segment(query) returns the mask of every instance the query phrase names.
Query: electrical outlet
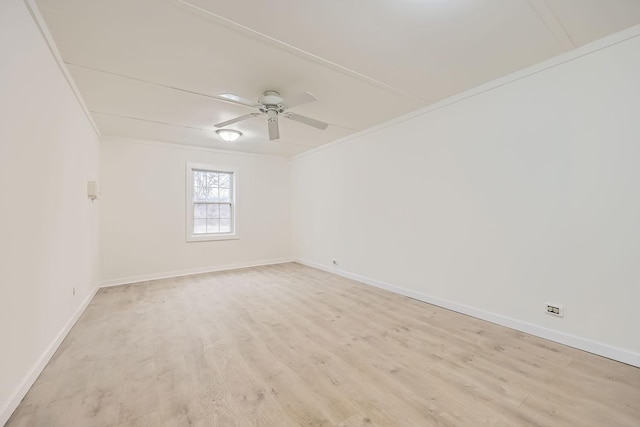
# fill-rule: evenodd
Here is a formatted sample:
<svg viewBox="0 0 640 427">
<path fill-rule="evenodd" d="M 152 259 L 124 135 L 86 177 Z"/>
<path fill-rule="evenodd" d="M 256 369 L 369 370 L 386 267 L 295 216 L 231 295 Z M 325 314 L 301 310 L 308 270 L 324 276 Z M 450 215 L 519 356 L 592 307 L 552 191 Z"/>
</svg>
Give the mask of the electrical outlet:
<svg viewBox="0 0 640 427">
<path fill-rule="evenodd" d="M 333 259 L 332 262 L 332 264 L 336 266 L 340 264 L 339 263 L 337 259 Z"/>
<path fill-rule="evenodd" d="M 564 310 L 563 306 L 556 304 L 547 303 L 546 305 L 545 303 L 545 312 L 548 314 L 559 317 L 563 317 L 564 315 Z"/>
</svg>

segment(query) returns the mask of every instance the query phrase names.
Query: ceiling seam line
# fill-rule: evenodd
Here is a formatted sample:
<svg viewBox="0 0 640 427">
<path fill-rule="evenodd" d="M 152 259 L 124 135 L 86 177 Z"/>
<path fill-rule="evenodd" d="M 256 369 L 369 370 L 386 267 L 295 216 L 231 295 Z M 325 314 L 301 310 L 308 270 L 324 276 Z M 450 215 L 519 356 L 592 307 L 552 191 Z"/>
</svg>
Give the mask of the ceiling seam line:
<svg viewBox="0 0 640 427">
<path fill-rule="evenodd" d="M 216 133 L 216 131 L 203 128 L 196 127 L 165 122 L 161 121 L 153 120 L 130 116 L 117 114 L 113 113 L 102 112 L 93 110 L 88 110 L 94 114 L 99 114 L 113 117 L 122 118 L 140 121 L 154 123 L 169 126 L 179 127 L 201 131 L 212 133 Z M 293 145 L 305 147 L 310 147 L 312 148 L 316 146 L 313 146 L 292 142 L 282 141 L 269 141 L 269 143 L 276 142 L 276 143 Z"/>
<path fill-rule="evenodd" d="M 253 157 L 264 157 L 288 161 L 290 157 L 282 155 L 235 150 L 230 148 L 216 148 L 199 145 L 193 145 L 175 142 L 168 142 L 137 137 L 122 136 L 114 135 L 106 135 L 101 138 L 102 142 L 110 143 L 109 141 L 123 142 L 135 144 L 156 146 L 184 150 L 201 151 L 218 153 L 226 155 L 233 155 Z"/>
<path fill-rule="evenodd" d="M 34 0 L 22 0 L 27 9 L 33 21 L 45 43 L 53 59 L 68 85 L 95 134 L 100 139 L 101 133 L 97 125 L 90 114 L 87 106 L 69 71 L 64 64 L 65 63 L 41 14 Z"/>
<path fill-rule="evenodd" d="M 175 86 L 167 85 L 126 75 L 109 71 L 98 69 L 65 61 L 65 64 L 80 68 L 111 75 L 151 85 L 186 93 L 204 97 L 227 104 L 237 105 L 236 103 L 230 102 L 226 99 L 215 96 L 176 87 Z M 332 123 L 327 123 L 331 126 L 356 132 L 360 130 L 358 129 L 352 128 L 345 126 Z"/>
<path fill-rule="evenodd" d="M 425 103 L 429 103 L 433 102 L 416 95 L 408 93 L 389 84 L 380 81 L 361 73 L 301 49 L 270 36 L 223 17 L 215 13 L 183 0 L 172 0 L 174 1 L 213 17 L 219 20 L 232 25 L 287 49 L 318 62 L 351 75 L 369 83 L 377 86 L 419 101 Z"/>
<path fill-rule="evenodd" d="M 220 98 L 214 95 L 210 95 L 186 89 L 181 88 L 174 86 L 156 82 L 109 71 L 78 64 L 71 62 L 65 60 L 65 64 L 80 68 L 81 68 L 98 72 L 115 76 L 132 80 L 152 85 L 191 94 L 215 100 L 224 103 L 235 104 L 228 101 L 223 98 Z"/>
<path fill-rule="evenodd" d="M 590 50 L 567 59 L 535 70 L 497 84 L 491 82 L 469 90 L 470 94 L 462 93 L 440 101 L 407 114 L 353 134 L 320 146 L 311 150 L 295 155 L 290 158 L 292 161 L 312 155 L 339 145 L 349 143 L 365 135 L 385 129 L 389 128 L 415 118 L 427 115 L 475 97 L 512 84 L 532 76 L 574 61 L 627 41 L 640 37 L 640 33 L 591 50 Z"/>
<path fill-rule="evenodd" d="M 114 117 L 123 118 L 154 123 L 178 127 L 215 133 L 215 131 L 207 129 L 184 125 L 160 121 L 156 120 L 146 119 L 138 117 L 124 115 L 120 114 L 103 112 L 94 110 L 90 110 L 91 113 L 96 114 L 100 114 Z"/>
<path fill-rule="evenodd" d="M 549 10 L 550 12 L 554 17 L 558 24 L 566 35 L 569 40 L 570 40 L 574 47 L 578 48 L 578 45 L 573 39 L 571 35 L 567 29 L 565 27 L 563 23 L 557 15 L 553 8 L 551 7 L 547 1 L 548 0 L 543 0 L 543 1 Z"/>
<path fill-rule="evenodd" d="M 562 39 L 562 38 L 558 36 L 557 31 L 554 31 L 553 25 L 543 16 L 537 6 L 530 0 L 526 0 L 527 3 L 535 13 L 545 26 L 552 34 L 554 38 L 565 50 L 569 50 L 578 47 L 567 31 L 562 23 L 554 12 L 545 0 L 537 0 L 543 2 L 546 8 L 553 17 L 557 25 L 568 41 L 571 45 L 571 47 L 567 49 L 566 44 Z"/>
</svg>

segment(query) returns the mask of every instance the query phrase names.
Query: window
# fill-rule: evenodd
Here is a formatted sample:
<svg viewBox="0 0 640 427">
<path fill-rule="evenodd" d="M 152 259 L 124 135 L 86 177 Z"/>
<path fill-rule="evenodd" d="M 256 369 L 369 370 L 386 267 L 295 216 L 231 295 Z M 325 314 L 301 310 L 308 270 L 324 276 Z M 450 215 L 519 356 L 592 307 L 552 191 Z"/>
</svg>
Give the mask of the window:
<svg viewBox="0 0 640 427">
<path fill-rule="evenodd" d="M 237 188 L 238 172 L 237 168 L 188 163 L 186 177 L 187 189 L 186 193 L 187 231 L 187 241 L 200 241 L 234 239 L 238 238 L 237 210 Z"/>
</svg>

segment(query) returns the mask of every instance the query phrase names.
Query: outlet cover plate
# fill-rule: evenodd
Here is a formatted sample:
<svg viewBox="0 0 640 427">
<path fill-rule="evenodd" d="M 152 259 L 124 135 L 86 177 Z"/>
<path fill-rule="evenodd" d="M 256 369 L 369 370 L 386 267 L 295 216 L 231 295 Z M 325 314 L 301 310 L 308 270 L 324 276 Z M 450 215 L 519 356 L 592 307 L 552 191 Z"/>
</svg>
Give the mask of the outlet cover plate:
<svg viewBox="0 0 640 427">
<path fill-rule="evenodd" d="M 564 317 L 564 308 L 562 305 L 553 303 L 546 303 L 545 306 L 545 312 L 550 315 L 552 315 L 558 317 Z"/>
</svg>

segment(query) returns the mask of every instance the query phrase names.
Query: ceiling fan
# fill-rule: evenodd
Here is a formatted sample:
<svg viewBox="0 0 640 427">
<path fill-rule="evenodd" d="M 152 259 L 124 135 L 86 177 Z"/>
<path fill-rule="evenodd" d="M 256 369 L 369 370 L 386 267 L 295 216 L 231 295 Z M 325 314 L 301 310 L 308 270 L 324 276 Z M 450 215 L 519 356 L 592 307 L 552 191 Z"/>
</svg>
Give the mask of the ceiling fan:
<svg viewBox="0 0 640 427">
<path fill-rule="evenodd" d="M 261 98 L 256 103 L 233 94 L 220 94 L 218 97 L 230 102 L 258 109 L 259 112 L 250 113 L 227 121 L 216 124 L 215 127 L 221 128 L 240 121 L 266 114 L 268 122 L 269 139 L 273 141 L 279 139 L 279 132 L 278 117 L 281 116 L 324 131 L 328 126 L 328 124 L 312 118 L 287 111 L 290 108 L 317 100 L 317 98 L 308 92 L 304 92 L 297 97 L 291 98 L 286 101 L 275 91 L 269 90 L 264 92 Z"/>
</svg>

